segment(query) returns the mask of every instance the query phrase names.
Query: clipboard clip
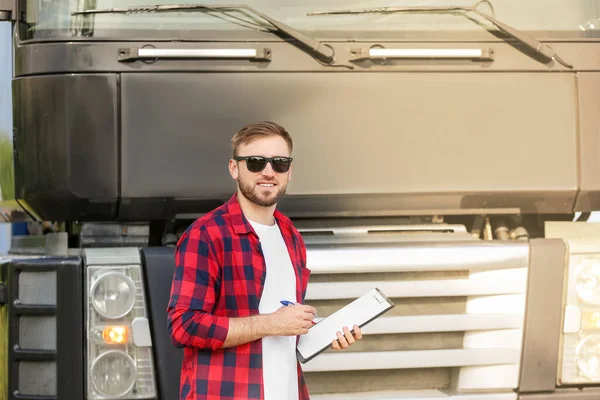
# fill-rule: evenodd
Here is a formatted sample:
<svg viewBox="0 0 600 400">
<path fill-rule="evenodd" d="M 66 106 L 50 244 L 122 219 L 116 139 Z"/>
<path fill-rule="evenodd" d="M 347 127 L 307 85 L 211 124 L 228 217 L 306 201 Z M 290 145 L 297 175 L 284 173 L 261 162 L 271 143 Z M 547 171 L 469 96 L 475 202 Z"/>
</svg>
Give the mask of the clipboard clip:
<svg viewBox="0 0 600 400">
<path fill-rule="evenodd" d="M 382 295 L 378 292 L 373 295 L 373 296 L 380 304 L 385 302 L 385 299 L 381 296 Z"/>
</svg>

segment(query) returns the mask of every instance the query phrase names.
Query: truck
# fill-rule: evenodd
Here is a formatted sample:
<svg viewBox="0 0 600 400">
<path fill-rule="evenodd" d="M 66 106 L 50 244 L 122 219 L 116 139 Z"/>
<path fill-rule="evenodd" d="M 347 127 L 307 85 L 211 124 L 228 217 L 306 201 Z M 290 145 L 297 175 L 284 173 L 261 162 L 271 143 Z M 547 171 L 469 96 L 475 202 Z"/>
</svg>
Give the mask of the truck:
<svg viewBox="0 0 600 400">
<path fill-rule="evenodd" d="M 227 171 L 232 133 L 250 121 L 269 120 L 283 125 L 294 137 L 294 176 L 278 208 L 293 220 L 307 244 L 307 266 L 312 272 L 305 299 L 324 318 L 376 286 L 394 302 L 395 308 L 363 328 L 363 339 L 343 352 L 326 351 L 302 366 L 312 400 L 592 400 L 600 397 L 600 227 L 588 219 L 600 205 L 600 1 L 488 0 L 338 1 L 253 0 L 239 5 L 219 1 L 158 4 L 144 0 L 20 0 L 0 2 L 0 17 L 12 24 L 15 200 L 31 220 L 52 222 L 39 251 L 20 253 L 17 245 L 0 262 L 0 399 L 178 399 L 182 353 L 169 340 L 166 318 L 177 240 L 192 221 L 228 200 L 236 188 Z"/>
</svg>

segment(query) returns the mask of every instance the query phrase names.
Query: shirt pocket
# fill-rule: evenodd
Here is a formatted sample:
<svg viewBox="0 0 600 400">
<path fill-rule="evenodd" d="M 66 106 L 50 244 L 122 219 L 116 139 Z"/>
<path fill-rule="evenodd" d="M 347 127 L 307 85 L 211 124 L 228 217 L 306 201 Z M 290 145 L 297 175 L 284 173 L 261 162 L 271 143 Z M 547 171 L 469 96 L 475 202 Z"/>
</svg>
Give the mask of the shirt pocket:
<svg viewBox="0 0 600 400">
<path fill-rule="evenodd" d="M 225 265 L 223 277 L 224 282 L 222 294 L 225 299 L 225 305 L 228 311 L 228 315 L 232 316 L 241 317 L 253 315 L 258 313 L 259 302 L 265 277 L 265 271 L 257 244 L 248 239 L 241 238 L 241 247 L 242 251 L 231 252 Z"/>
</svg>

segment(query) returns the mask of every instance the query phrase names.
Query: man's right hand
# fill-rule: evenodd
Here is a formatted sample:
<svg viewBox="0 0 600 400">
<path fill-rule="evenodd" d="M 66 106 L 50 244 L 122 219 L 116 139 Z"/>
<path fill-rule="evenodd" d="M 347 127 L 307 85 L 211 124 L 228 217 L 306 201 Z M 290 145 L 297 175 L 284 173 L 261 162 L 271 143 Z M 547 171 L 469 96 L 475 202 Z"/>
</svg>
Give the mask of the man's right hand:
<svg viewBox="0 0 600 400">
<path fill-rule="evenodd" d="M 314 317 L 317 312 L 314 307 L 306 305 L 297 305 L 283 306 L 273 313 L 269 315 L 269 323 L 274 336 L 290 336 L 306 334 L 308 330 L 313 324 Z"/>
</svg>

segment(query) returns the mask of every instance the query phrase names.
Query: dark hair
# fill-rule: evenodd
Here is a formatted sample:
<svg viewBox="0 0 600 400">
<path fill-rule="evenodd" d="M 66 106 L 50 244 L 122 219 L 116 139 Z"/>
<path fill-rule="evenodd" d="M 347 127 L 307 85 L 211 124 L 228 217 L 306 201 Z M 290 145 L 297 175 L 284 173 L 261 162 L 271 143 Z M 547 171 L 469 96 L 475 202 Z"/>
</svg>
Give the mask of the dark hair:
<svg viewBox="0 0 600 400">
<path fill-rule="evenodd" d="M 286 142 L 289 148 L 290 155 L 293 149 L 293 142 L 291 137 L 287 131 L 283 127 L 276 123 L 268 121 L 257 121 L 259 122 L 254 122 L 247 125 L 242 128 L 235 133 L 231 140 L 231 144 L 233 156 L 237 156 L 237 151 L 240 146 L 247 144 L 257 137 L 274 135 L 282 137 Z"/>
</svg>

